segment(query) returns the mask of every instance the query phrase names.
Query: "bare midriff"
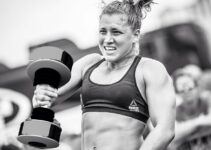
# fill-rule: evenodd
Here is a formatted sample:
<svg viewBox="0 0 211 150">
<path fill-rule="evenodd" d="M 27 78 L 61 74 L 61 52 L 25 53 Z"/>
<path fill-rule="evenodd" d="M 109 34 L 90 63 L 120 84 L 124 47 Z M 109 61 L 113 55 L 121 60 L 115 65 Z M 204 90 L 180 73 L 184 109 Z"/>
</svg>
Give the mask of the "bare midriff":
<svg viewBox="0 0 211 150">
<path fill-rule="evenodd" d="M 83 114 L 82 119 L 82 150 L 137 150 L 140 148 L 141 142 L 141 136 L 143 132 L 145 125 L 144 123 L 136 119 L 118 114 L 106 112 L 87 112 Z"/>
</svg>

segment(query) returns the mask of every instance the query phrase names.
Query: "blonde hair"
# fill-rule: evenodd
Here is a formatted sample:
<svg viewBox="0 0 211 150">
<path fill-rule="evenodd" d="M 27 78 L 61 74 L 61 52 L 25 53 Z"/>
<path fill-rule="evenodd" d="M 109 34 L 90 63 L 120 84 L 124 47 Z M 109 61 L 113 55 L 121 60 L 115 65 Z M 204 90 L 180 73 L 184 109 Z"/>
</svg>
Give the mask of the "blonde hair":
<svg viewBox="0 0 211 150">
<path fill-rule="evenodd" d="M 114 1 L 104 6 L 100 16 L 100 19 L 103 15 L 108 14 L 106 15 L 121 14 L 125 14 L 128 18 L 128 25 L 130 25 L 132 30 L 140 29 L 141 28 L 142 18 L 143 20 L 146 16 L 146 12 L 150 11 L 151 9 L 151 4 L 154 3 L 153 0 L 138 0 L 135 4 L 133 0 L 124 0 L 121 2 L 117 0 Z"/>
</svg>

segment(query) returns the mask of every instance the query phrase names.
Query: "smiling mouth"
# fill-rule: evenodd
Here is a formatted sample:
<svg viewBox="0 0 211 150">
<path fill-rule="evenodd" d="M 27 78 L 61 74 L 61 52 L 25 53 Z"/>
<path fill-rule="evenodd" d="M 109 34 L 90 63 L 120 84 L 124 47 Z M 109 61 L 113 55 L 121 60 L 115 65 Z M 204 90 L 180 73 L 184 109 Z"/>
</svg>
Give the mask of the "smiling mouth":
<svg viewBox="0 0 211 150">
<path fill-rule="evenodd" d="M 107 51 L 112 51 L 116 50 L 116 47 L 106 46 L 104 46 L 104 49 Z"/>
</svg>

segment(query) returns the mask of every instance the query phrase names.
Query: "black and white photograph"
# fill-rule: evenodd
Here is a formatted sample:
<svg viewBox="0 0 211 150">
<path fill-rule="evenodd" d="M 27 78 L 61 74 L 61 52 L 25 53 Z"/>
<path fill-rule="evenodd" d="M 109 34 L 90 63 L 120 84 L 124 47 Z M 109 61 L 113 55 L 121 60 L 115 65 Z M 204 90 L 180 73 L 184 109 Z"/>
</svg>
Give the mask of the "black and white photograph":
<svg viewBox="0 0 211 150">
<path fill-rule="evenodd" d="M 41 149 L 52 150 L 211 150 L 211 18 L 211 0 L 74 0 L 0 0 L 0 150 L 37 150 Z"/>
</svg>

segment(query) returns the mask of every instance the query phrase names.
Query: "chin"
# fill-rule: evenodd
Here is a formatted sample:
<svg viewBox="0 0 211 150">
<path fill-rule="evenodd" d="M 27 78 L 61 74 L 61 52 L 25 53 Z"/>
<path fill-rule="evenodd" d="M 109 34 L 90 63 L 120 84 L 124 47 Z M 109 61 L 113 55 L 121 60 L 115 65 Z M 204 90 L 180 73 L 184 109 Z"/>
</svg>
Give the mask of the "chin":
<svg viewBox="0 0 211 150">
<path fill-rule="evenodd" d="M 105 60 L 109 62 L 114 62 L 118 60 L 118 57 L 114 56 L 106 55 L 104 55 Z"/>
</svg>

